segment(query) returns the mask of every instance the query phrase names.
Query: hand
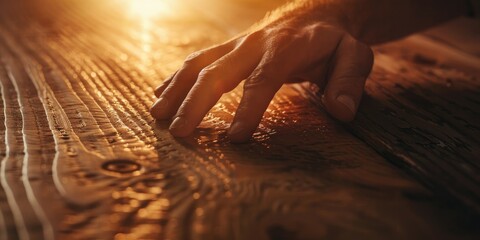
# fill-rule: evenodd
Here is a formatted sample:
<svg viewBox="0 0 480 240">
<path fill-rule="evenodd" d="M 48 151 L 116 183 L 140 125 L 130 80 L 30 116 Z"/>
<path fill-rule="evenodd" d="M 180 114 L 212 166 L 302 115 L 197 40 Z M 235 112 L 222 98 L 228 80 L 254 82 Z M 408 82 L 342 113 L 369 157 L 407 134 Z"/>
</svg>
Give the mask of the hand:
<svg viewBox="0 0 480 240">
<path fill-rule="evenodd" d="M 260 29 L 217 46 L 191 54 L 180 69 L 155 90 L 155 95 L 160 99 L 152 106 L 151 113 L 156 119 L 174 119 L 169 129 L 174 136 L 183 137 L 191 134 L 207 113 L 216 103 L 223 94 L 232 90 L 245 78 L 243 95 L 228 133 L 232 142 L 240 142 L 247 141 L 255 131 L 265 111 L 275 94 L 284 83 L 311 81 L 324 89 L 324 101 L 326 109 L 332 116 L 342 121 L 349 121 L 354 118 L 362 95 L 365 81 L 372 67 L 373 55 L 369 47 L 355 39 L 341 28 L 328 22 L 320 22 L 300 21 L 291 21 L 285 20 L 273 22 Z"/>
<path fill-rule="evenodd" d="M 273 14 L 249 33 L 217 46 L 191 54 L 180 69 L 154 91 L 159 100 L 152 106 L 151 113 L 156 119 L 169 119 L 174 116 L 170 129 L 172 135 L 180 137 L 189 135 L 201 121 L 205 115 L 223 94 L 235 88 L 241 81 L 245 79 L 243 96 L 229 131 L 229 136 L 234 143 L 248 140 L 256 129 L 265 111 L 274 95 L 284 83 L 304 81 L 310 81 L 318 85 L 324 92 L 324 104 L 328 112 L 334 117 L 342 121 L 349 121 L 354 118 L 361 98 L 365 81 L 372 67 L 373 57 L 371 49 L 363 43 L 374 44 L 392 40 L 469 13 L 467 0 L 394 0 L 390 1 L 374 0 L 328 0 L 324 1 L 298 0 L 292 2 Z"/>
</svg>

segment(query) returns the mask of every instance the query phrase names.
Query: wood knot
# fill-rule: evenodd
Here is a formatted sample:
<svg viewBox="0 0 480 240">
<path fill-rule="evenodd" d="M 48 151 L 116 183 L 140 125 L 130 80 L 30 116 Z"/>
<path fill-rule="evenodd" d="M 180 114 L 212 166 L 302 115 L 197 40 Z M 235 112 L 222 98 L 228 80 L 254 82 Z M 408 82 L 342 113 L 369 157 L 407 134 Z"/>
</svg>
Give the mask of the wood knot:
<svg viewBox="0 0 480 240">
<path fill-rule="evenodd" d="M 140 164 L 132 160 L 126 159 L 115 159 L 104 162 L 102 165 L 102 169 L 110 173 L 112 173 L 116 175 L 137 175 L 139 174 L 142 167 Z"/>
</svg>

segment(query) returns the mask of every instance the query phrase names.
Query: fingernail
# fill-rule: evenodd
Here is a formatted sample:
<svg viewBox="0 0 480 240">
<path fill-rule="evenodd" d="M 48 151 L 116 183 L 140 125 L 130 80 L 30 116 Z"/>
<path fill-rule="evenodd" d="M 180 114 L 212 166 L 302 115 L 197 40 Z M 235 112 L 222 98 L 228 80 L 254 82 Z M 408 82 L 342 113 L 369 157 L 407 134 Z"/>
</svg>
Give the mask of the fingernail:
<svg viewBox="0 0 480 240">
<path fill-rule="evenodd" d="M 341 95 L 337 97 L 336 100 L 344 105 L 354 114 L 356 110 L 356 104 L 352 97 L 351 97 L 347 95 Z"/>
<path fill-rule="evenodd" d="M 183 131 L 186 125 L 186 119 L 185 119 L 181 117 L 176 117 L 173 121 L 169 128 L 169 129 L 172 133 L 177 134 Z"/>
<path fill-rule="evenodd" d="M 161 93 L 161 91 L 159 91 L 165 87 L 164 84 L 162 84 L 160 85 L 159 86 L 155 88 L 154 92 L 155 96 L 160 97 Z"/>
<path fill-rule="evenodd" d="M 168 101 L 167 100 L 163 98 L 159 98 L 152 106 L 150 111 L 156 116 L 159 117 L 163 115 L 167 109 L 168 103 Z"/>
</svg>

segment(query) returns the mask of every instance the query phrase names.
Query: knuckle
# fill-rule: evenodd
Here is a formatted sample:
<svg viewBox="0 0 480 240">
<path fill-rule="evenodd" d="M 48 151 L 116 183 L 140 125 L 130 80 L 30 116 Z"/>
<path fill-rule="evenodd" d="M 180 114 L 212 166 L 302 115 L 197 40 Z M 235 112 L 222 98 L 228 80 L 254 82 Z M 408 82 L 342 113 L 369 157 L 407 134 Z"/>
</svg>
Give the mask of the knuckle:
<svg viewBox="0 0 480 240">
<path fill-rule="evenodd" d="M 345 31 L 343 31 L 345 30 L 337 25 L 326 22 L 318 22 L 316 23 L 315 23 L 308 25 L 306 29 L 313 31 L 311 32 L 316 32 L 327 33 L 337 35 L 343 35 Z"/>
<path fill-rule="evenodd" d="M 306 25 L 306 30 L 315 31 L 320 30 L 326 27 L 326 24 L 322 22 L 317 22 L 310 24 L 307 26 Z"/>
<path fill-rule="evenodd" d="M 342 28 L 322 22 L 323 23 L 316 23 L 309 26 L 304 29 L 304 34 L 308 36 L 311 42 L 313 41 L 317 41 L 320 39 L 326 43 L 323 44 L 328 44 L 335 45 L 341 41 L 345 38 L 346 33 Z"/>
<path fill-rule="evenodd" d="M 270 76 L 267 69 L 265 67 L 263 68 L 259 68 L 255 70 L 252 73 L 245 81 L 244 85 L 244 89 L 258 88 L 269 82 Z"/>
<path fill-rule="evenodd" d="M 259 31 L 255 31 L 247 35 L 244 40 L 246 42 L 257 42 L 263 39 L 265 35 L 265 32 L 262 30 L 257 30 Z"/>
<path fill-rule="evenodd" d="M 272 39 L 273 39 L 277 42 L 281 43 L 290 42 L 298 38 L 298 30 L 290 27 L 282 27 L 277 29 L 276 29 L 273 34 Z"/>
<path fill-rule="evenodd" d="M 282 27 L 270 31 L 269 36 L 265 42 L 265 46 L 266 54 L 270 56 L 273 59 L 281 57 L 279 56 L 289 55 L 296 48 L 301 45 L 301 43 L 303 36 L 299 30 L 288 27 Z"/>
<path fill-rule="evenodd" d="M 275 30 L 275 34 L 281 36 L 292 36 L 296 34 L 297 34 L 298 30 L 296 28 L 283 26 L 283 27 L 278 28 Z"/>
<path fill-rule="evenodd" d="M 209 66 L 204 68 L 198 73 L 198 77 L 201 78 L 207 78 L 211 76 L 215 71 L 215 67 Z"/>
<path fill-rule="evenodd" d="M 184 65 L 190 66 L 191 65 L 195 65 L 199 63 L 205 54 L 205 51 L 197 51 L 192 53 L 187 56 L 184 62 Z"/>
<path fill-rule="evenodd" d="M 243 87 L 245 91 L 250 89 L 257 88 L 262 82 L 261 78 L 255 77 L 248 77 L 250 78 L 246 79 Z"/>
<path fill-rule="evenodd" d="M 223 81 L 219 78 L 218 71 L 218 67 L 216 66 L 210 66 L 201 70 L 198 76 L 198 83 L 202 85 L 208 85 L 212 92 L 217 93 L 223 93 L 227 91 L 227 87 L 225 83 L 225 81 Z"/>
<path fill-rule="evenodd" d="M 199 79 L 207 79 L 207 80 L 212 78 L 213 77 L 215 73 L 217 68 L 214 66 L 207 66 L 200 71 L 198 75 Z"/>
</svg>

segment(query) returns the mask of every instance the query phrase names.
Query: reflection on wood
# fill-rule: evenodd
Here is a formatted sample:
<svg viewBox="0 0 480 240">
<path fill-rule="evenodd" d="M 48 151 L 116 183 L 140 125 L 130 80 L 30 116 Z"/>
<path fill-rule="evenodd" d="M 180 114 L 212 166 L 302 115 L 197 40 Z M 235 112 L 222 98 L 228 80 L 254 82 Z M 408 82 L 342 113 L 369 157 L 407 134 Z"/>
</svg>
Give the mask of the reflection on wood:
<svg viewBox="0 0 480 240">
<path fill-rule="evenodd" d="M 376 63 L 372 74 L 367 82 L 365 99 L 355 122 L 349 126 L 355 135 L 364 140 L 386 158 L 403 167 L 427 184 L 438 191 L 448 193 L 476 211 L 480 213 L 480 165 L 478 157 L 480 153 L 480 59 L 445 47 L 439 53 L 435 42 L 421 37 L 413 37 L 400 43 L 389 44 L 376 49 Z M 312 92 L 307 90 L 318 104 L 322 101 Z M 463 67 L 452 67 L 456 65 Z"/>
<path fill-rule="evenodd" d="M 1 89 L 0 140 L 1 163 L 0 176 L 0 239 L 305 239 L 334 238 L 361 239 L 450 238 L 456 235 L 473 239 L 477 233 L 472 219 L 459 207 L 433 193 L 401 172 L 374 151 L 304 99 L 300 93 L 288 86 L 283 88 L 270 107 L 253 142 L 245 145 L 230 145 L 224 134 L 241 94 L 241 88 L 223 97 L 193 136 L 180 140 L 172 138 L 165 122 L 154 122 L 147 110 L 154 100 L 153 89 L 165 76 L 177 68 L 188 53 L 226 39 L 232 34 L 225 23 L 204 12 L 199 13 L 194 2 L 178 6 L 174 15 L 146 22 L 128 16 L 126 8 L 116 1 L 77 0 L 73 1 L 48 0 L 44 1 L 0 1 L 0 83 Z M 374 127 L 382 127 L 366 120 L 369 111 L 377 112 L 368 98 L 357 123 L 364 128 L 352 127 L 379 151 L 385 152 L 385 148 L 370 140 Z M 397 78 L 394 72 L 384 69 L 390 58 L 397 56 L 394 48 L 387 48 L 380 58 L 373 79 Z M 430 80 L 427 70 L 413 64 L 411 71 Z M 400 94 L 391 83 L 385 83 L 383 94 Z M 472 144 L 476 133 L 467 134 L 458 139 Z M 407 79 L 405 84 L 414 87 L 422 83 Z M 393 156 L 405 149 L 386 149 Z M 414 105 L 404 100 L 390 104 Z M 422 176 L 435 179 L 434 172 Z M 462 110 L 446 106 L 451 112 Z M 379 112 L 379 118 L 387 116 L 384 112 Z M 378 85 L 368 85 L 369 91 Z"/>
</svg>

